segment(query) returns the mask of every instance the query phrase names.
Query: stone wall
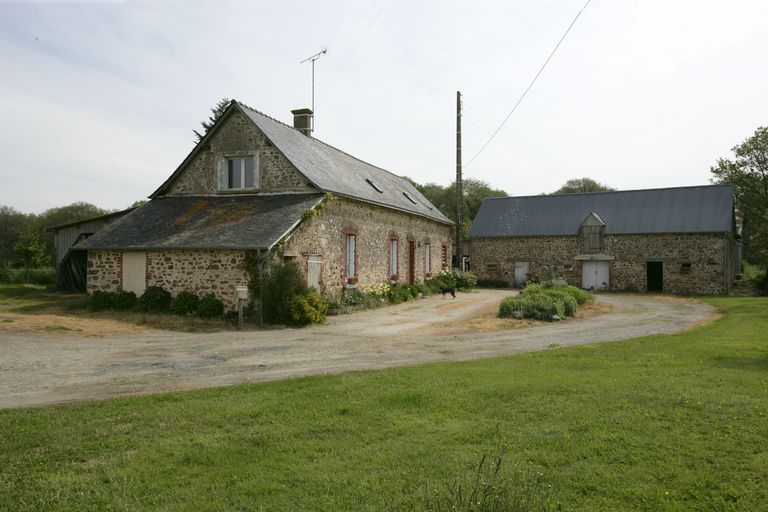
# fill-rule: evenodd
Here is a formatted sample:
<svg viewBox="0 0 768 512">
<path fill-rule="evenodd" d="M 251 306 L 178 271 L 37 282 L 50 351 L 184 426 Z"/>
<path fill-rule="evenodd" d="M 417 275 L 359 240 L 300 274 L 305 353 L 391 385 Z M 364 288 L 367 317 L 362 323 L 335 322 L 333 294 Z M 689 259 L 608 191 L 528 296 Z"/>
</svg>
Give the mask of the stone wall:
<svg viewBox="0 0 768 512">
<path fill-rule="evenodd" d="M 89 294 L 96 290 L 114 292 L 122 290 L 122 252 L 116 251 L 91 251 L 89 250 L 87 254 L 87 282 L 86 289 Z"/>
<path fill-rule="evenodd" d="M 432 274 L 441 271 L 441 247 L 445 246 L 449 259 L 451 254 L 450 227 L 422 217 L 343 198 L 335 198 L 323 207 L 320 214 L 306 220 L 289 239 L 285 247 L 285 256 L 294 257 L 306 275 L 308 255 L 322 255 L 321 286 L 322 292 L 328 295 L 339 295 L 345 287 L 356 286 L 345 279 L 345 234 L 353 232 L 357 235 L 357 286 L 365 286 L 387 282 L 391 276 L 389 261 L 390 239 L 398 238 L 398 266 L 397 283 L 408 283 L 408 241 L 414 242 L 414 271 L 415 282 L 423 282 L 429 273 L 425 266 L 426 243 L 430 244 Z"/>
<path fill-rule="evenodd" d="M 649 260 L 663 262 L 663 283 L 665 292 L 684 294 L 724 294 L 729 289 L 733 278 L 730 239 L 722 234 L 693 234 L 604 235 L 603 250 L 600 257 L 609 261 L 610 290 L 647 291 L 646 264 Z M 581 286 L 581 263 L 580 258 L 582 246 L 580 236 L 568 236 L 485 238 L 474 238 L 471 242 L 471 270 L 481 279 L 500 279 L 514 284 L 514 262 L 519 261 L 529 261 L 529 279 L 541 279 L 547 266 L 554 274 L 577 286 Z"/>
<path fill-rule="evenodd" d="M 146 270 L 147 286 L 159 286 L 167 290 L 174 296 L 183 291 L 190 291 L 201 297 L 211 293 L 224 302 L 225 310 L 233 310 L 237 306 L 234 300 L 234 286 L 247 286 L 249 279 L 248 274 L 240 268 L 246 251 L 228 250 L 168 250 L 148 252 Z"/>
<path fill-rule="evenodd" d="M 258 151 L 260 162 L 260 187 L 258 192 L 268 193 L 292 191 L 297 192 L 312 192 L 317 190 L 268 140 L 261 130 L 239 110 L 234 110 L 207 142 L 205 147 L 198 153 L 171 185 L 167 194 L 172 195 L 210 195 L 219 193 L 218 160 L 228 154 L 232 155 Z M 234 193 L 226 191 L 222 193 Z"/>
</svg>

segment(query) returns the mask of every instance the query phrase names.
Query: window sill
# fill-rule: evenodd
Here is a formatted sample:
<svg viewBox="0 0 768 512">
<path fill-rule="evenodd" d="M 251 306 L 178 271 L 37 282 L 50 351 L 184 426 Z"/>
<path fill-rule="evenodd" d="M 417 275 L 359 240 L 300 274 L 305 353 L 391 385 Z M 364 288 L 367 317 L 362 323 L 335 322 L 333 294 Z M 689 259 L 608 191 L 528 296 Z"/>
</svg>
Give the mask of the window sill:
<svg viewBox="0 0 768 512">
<path fill-rule="evenodd" d="M 216 194 L 227 195 L 237 194 L 250 193 L 258 193 L 260 189 L 256 188 L 242 188 L 238 189 L 228 189 L 218 190 Z"/>
</svg>

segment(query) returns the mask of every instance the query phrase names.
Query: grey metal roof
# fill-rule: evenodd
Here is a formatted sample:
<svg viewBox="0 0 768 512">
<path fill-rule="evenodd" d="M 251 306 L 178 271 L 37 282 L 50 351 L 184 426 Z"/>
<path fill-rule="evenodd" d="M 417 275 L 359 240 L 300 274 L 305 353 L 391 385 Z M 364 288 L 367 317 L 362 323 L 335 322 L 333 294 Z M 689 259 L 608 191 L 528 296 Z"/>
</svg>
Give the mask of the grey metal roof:
<svg viewBox="0 0 768 512">
<path fill-rule="evenodd" d="M 122 250 L 177 249 L 269 249 L 293 228 L 302 218 L 304 212 L 317 204 L 322 198 L 323 194 L 286 194 L 282 195 L 244 196 L 167 196 L 154 199 L 113 223 L 76 246 L 77 249 L 118 249 Z"/>
<path fill-rule="evenodd" d="M 498 198 L 485 199 L 470 229 L 468 237 L 498 237 L 577 234 L 582 221 L 594 211 L 605 223 L 605 232 L 611 234 L 719 232 L 728 232 L 732 230 L 734 189 L 729 185 L 717 185 L 628 191 Z"/>
<path fill-rule="evenodd" d="M 358 159 L 315 138 L 306 136 L 294 128 L 239 103 L 242 110 L 265 134 L 274 145 L 290 160 L 292 164 L 318 188 L 336 195 L 343 196 L 396 209 L 426 217 L 442 223 L 453 223 L 435 207 L 407 180 L 390 172 Z"/>
</svg>

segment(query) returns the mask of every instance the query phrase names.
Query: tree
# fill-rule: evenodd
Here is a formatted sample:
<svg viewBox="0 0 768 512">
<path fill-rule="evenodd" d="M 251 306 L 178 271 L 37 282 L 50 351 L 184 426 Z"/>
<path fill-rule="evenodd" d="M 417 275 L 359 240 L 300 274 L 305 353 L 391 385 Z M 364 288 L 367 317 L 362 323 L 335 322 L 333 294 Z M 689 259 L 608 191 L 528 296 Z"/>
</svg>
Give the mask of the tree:
<svg viewBox="0 0 768 512">
<path fill-rule="evenodd" d="M 205 130 L 201 133 L 196 130 L 193 131 L 196 137 L 196 143 L 202 140 L 215 123 L 223 114 L 229 106 L 232 100 L 228 98 L 224 97 L 211 109 L 211 114 L 207 121 L 201 122 L 201 125 Z"/>
<path fill-rule="evenodd" d="M 717 165 L 711 168 L 713 183 L 733 185 L 735 190 L 735 206 L 744 218 L 743 230 L 745 257 L 751 263 L 768 270 L 768 127 L 758 127 L 754 134 L 739 145 L 732 148 L 735 158 L 731 160 L 722 158 L 717 160 Z"/>
<path fill-rule="evenodd" d="M 552 195 L 557 195 L 577 193 L 596 192 L 609 192 L 617 190 L 615 189 L 585 176 L 584 178 L 572 179 L 567 180 L 565 184 L 551 194 Z"/>
<path fill-rule="evenodd" d="M 478 179 L 468 178 L 463 181 L 462 222 L 462 236 L 466 235 L 484 199 L 491 197 L 505 197 L 509 195 L 503 190 L 494 189 L 486 182 Z M 421 185 L 406 177 L 422 195 L 423 195 L 442 213 L 450 219 L 455 221 L 456 215 L 455 182 L 446 187 L 433 183 Z"/>
<path fill-rule="evenodd" d="M 18 258 L 14 250 L 14 246 L 20 234 L 29 220 L 28 215 L 20 212 L 11 207 L 5 206 L 0 206 L 0 269 L 4 268 Z"/>
<path fill-rule="evenodd" d="M 14 250 L 23 263 L 26 270 L 26 283 L 30 281 L 30 269 L 46 264 L 46 251 L 38 233 L 32 225 L 27 225 L 19 235 L 14 246 Z"/>
<path fill-rule="evenodd" d="M 110 213 L 110 210 L 106 210 L 87 202 L 79 201 L 66 206 L 50 208 L 39 215 L 33 215 L 33 226 L 37 231 L 43 244 L 46 255 L 50 261 L 55 261 L 54 257 L 55 253 L 54 233 L 45 231 L 45 229 L 54 226 L 80 221 Z"/>
</svg>

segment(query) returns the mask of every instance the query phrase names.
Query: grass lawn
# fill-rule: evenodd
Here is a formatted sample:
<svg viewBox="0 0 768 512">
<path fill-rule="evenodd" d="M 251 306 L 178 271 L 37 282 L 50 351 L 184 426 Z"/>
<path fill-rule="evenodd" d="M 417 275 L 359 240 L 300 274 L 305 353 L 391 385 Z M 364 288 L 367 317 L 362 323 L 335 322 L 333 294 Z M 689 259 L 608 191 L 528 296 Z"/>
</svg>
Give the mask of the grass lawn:
<svg viewBox="0 0 768 512">
<path fill-rule="evenodd" d="M 40 408 L 0 411 L 0 510 L 380 510 L 408 508 L 404 502 L 442 491 L 456 479 L 470 479 L 481 456 L 503 454 L 501 486 L 530 481 L 553 503 L 561 502 L 565 510 L 732 510 L 747 511 L 768 510 L 768 298 L 708 298 L 724 312 L 721 320 L 685 333 L 540 352 L 472 362 L 451 363 L 330 376 Z"/>
</svg>

